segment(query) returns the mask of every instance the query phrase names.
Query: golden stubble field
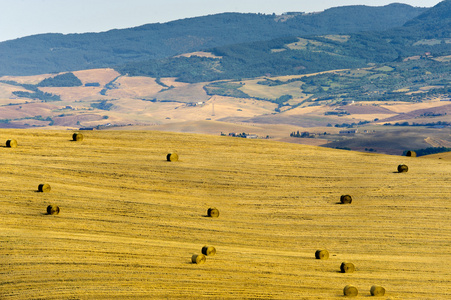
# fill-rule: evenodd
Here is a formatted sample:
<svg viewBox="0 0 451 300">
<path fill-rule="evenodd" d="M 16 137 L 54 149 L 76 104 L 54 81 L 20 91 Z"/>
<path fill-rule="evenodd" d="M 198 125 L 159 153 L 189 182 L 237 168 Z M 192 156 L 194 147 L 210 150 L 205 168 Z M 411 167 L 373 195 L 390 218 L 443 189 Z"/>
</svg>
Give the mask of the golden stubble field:
<svg viewBox="0 0 451 300">
<path fill-rule="evenodd" d="M 361 153 L 270 141 L 149 131 L 84 131 L 84 141 L 72 142 L 72 131 L 18 130 L 0 130 L 1 177 L 0 183 L 0 299 L 255 299 L 342 299 L 344 286 L 351 284 L 358 288 L 360 297 L 369 297 L 371 285 L 381 285 L 387 290 L 384 299 L 449 299 L 451 295 L 451 161 L 434 158 L 415 158 Z M 204 245 L 215 246 L 216 256 L 208 256 L 204 264 L 191 264 L 191 255 L 200 253 Z M 354 273 L 340 274 L 340 263 L 351 262 L 357 267 Z M 327 261 L 314 259 L 317 249 L 327 249 L 331 255 Z M 46 206 L 56 203 L 61 209 L 60 215 L 46 215 Z M 354 202 L 344 205 L 338 204 L 342 194 L 351 194 Z M 51 191 L 47 193 L 36 192 L 40 183 L 50 183 Z M 219 218 L 206 217 L 209 207 L 219 208 Z M 166 154 L 177 151 L 180 161 L 167 162 Z M 7 139 L 17 139 L 18 148 L 4 148 Z M 397 173 L 398 164 L 408 164 L 408 173 Z"/>
</svg>

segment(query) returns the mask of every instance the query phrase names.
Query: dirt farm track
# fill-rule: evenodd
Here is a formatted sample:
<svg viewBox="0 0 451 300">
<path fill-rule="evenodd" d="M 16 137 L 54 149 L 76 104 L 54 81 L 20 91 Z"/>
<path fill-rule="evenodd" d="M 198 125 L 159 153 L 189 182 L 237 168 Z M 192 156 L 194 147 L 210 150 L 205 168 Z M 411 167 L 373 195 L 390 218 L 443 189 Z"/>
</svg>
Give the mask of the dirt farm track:
<svg viewBox="0 0 451 300">
<path fill-rule="evenodd" d="M 407 157 L 362 153 L 262 140 L 150 131 L 86 131 L 82 141 L 72 141 L 72 131 L 20 130 L 0 130 L 0 300 L 58 299 L 345 299 L 342 288 L 351 284 L 358 289 L 358 298 L 369 298 L 372 285 L 384 286 L 386 293 L 380 299 L 451 299 L 451 160 L 438 157 Z M 204 264 L 191 263 L 192 254 L 200 254 L 204 245 L 216 247 L 216 256 L 207 256 Z M 340 264 L 345 261 L 355 264 L 355 273 L 340 273 Z M 330 254 L 327 260 L 315 259 L 315 250 L 326 249 Z M 46 214 L 50 203 L 61 208 L 58 215 Z M 216 207 L 220 213 L 218 218 L 207 217 L 207 209 Z M 352 204 L 340 204 L 340 195 L 352 195 Z M 170 162 L 166 160 L 167 153 L 177 153 L 180 160 Z M 51 186 L 50 192 L 38 192 L 38 186 L 45 183 Z M 409 169 L 407 173 L 397 173 L 398 164 L 406 164 Z M 17 147 L 5 147 L 8 139 L 17 140 Z"/>
</svg>

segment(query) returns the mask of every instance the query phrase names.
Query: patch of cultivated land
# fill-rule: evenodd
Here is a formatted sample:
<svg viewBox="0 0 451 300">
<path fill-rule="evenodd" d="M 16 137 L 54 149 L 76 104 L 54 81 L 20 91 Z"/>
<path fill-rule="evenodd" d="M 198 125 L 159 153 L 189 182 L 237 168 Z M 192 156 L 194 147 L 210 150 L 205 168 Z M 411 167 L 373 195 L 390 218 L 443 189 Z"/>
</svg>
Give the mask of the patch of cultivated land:
<svg viewBox="0 0 451 300">
<path fill-rule="evenodd" d="M 111 97 L 118 98 L 138 98 L 153 97 L 164 88 L 156 82 L 154 78 L 146 77 L 134 77 L 120 76 L 115 82 L 115 89 L 108 91 L 107 95 Z"/>
<path fill-rule="evenodd" d="M 402 120 L 408 120 L 408 121 L 420 123 L 434 122 L 433 118 L 430 117 L 421 119 L 421 117 L 427 116 L 429 114 L 435 114 L 442 115 L 441 118 L 447 121 L 451 120 L 451 104 L 447 104 L 450 102 L 442 102 L 442 105 L 438 106 L 430 106 L 426 108 L 414 110 L 409 112 L 403 113 L 397 115 L 386 119 L 380 120 L 380 122 L 392 122 Z M 414 120 L 418 118 L 422 120 Z"/>
<path fill-rule="evenodd" d="M 446 152 L 444 153 L 439 153 L 425 156 L 425 157 L 433 159 L 441 159 L 449 161 L 451 161 L 451 152 Z"/>
<path fill-rule="evenodd" d="M 21 84 L 37 84 L 43 80 L 49 77 L 53 77 L 55 75 L 49 74 L 40 74 L 42 75 L 22 76 L 4 76 L 0 77 L 0 80 L 10 81 L 14 81 Z"/>
<path fill-rule="evenodd" d="M 307 95 L 303 93 L 301 87 L 304 82 L 298 81 L 294 82 L 276 86 L 270 86 L 257 84 L 264 79 L 260 78 L 260 79 L 249 80 L 242 82 L 245 84 L 239 89 L 252 97 L 275 100 L 283 95 L 291 95 L 295 98 L 300 98 L 302 99 L 307 98 Z"/>
<path fill-rule="evenodd" d="M 340 137 L 331 136 L 312 139 L 290 139 L 290 133 L 294 131 L 317 133 L 327 132 L 333 134 L 344 128 L 342 124 L 369 122 L 381 125 L 388 123 L 423 123 L 451 122 L 451 106 L 444 95 L 424 98 L 421 103 L 378 101 L 357 101 L 346 105 L 331 98 L 319 101 L 302 89 L 303 82 L 296 80 L 305 78 L 306 82 L 320 73 L 293 76 L 265 77 L 240 81 L 239 89 L 252 97 L 264 98 L 272 101 L 289 94 L 292 98 L 281 106 L 273 102 L 248 98 L 239 98 L 216 95 L 208 95 L 204 87 L 210 83 L 197 83 L 193 84 L 178 82 L 173 78 L 159 78 L 122 76 L 112 69 L 95 69 L 73 72 L 82 82 L 83 86 L 75 87 L 40 87 L 41 91 L 60 96 L 61 101 L 45 102 L 37 99 L 23 98 L 14 95 L 13 91 L 27 91 L 21 86 L 8 84 L 8 80 L 23 84 L 37 84 L 45 78 L 56 75 L 48 74 L 34 76 L 14 77 L 8 76 L 0 77 L 7 83 L 0 83 L 0 128 L 19 128 L 42 127 L 54 129 L 68 128 L 126 126 L 131 129 L 136 127 L 166 130 L 170 128 L 178 132 L 207 133 L 217 135 L 221 133 L 236 132 L 254 133 L 262 137 L 270 136 L 274 140 L 315 145 L 322 145 L 329 141 L 343 147 L 348 147 Z M 397 139 L 388 139 L 396 143 L 384 144 L 381 140 L 377 142 L 378 151 L 393 154 L 401 153 L 407 146 L 397 147 L 403 143 Z M 340 74 L 346 71 L 346 75 L 358 77 L 367 74 L 370 70 L 336 70 L 321 73 Z M 363 139 L 352 142 L 357 146 L 353 150 L 363 150 L 367 148 L 373 148 L 370 137 L 365 135 Z M 441 132 L 429 132 L 426 137 L 443 139 Z M 257 84 L 260 82 L 279 81 L 287 83 L 272 85 Z M 216 121 L 225 126 L 218 126 L 205 120 Z M 378 126 L 377 132 L 386 131 L 386 127 Z M 417 128 L 419 136 L 423 136 L 423 129 Z M 252 126 L 258 130 L 248 130 L 247 126 Z M 365 129 L 358 125 L 360 131 Z"/>
<path fill-rule="evenodd" d="M 120 75 L 118 72 L 113 69 L 112 69 L 106 68 L 108 69 L 94 69 L 77 71 L 73 72 L 74 75 L 81 80 L 83 84 L 90 83 L 94 83 L 96 82 L 103 86 L 112 81 Z"/>
<path fill-rule="evenodd" d="M 370 126 L 360 128 L 356 134 L 343 134 L 338 136 L 334 136 L 332 141 L 325 146 L 333 148 L 337 147 L 344 148 L 349 148 L 356 151 L 367 151 L 368 148 L 381 153 L 396 155 L 401 155 L 406 150 L 422 149 L 432 147 L 446 147 L 449 143 L 451 138 L 449 128 L 438 128 L 403 126 Z"/>
<path fill-rule="evenodd" d="M 227 299 L 343 299 L 343 287 L 351 283 L 359 289 L 359 297 L 368 297 L 371 285 L 382 285 L 386 290 L 385 299 L 448 299 L 451 295 L 450 275 L 451 265 L 451 164 L 449 160 L 433 158 L 417 158 L 370 154 L 269 141 L 191 134 L 180 134 L 149 131 L 84 131 L 84 141 L 71 141 L 72 131 L 18 130 L 0 130 L 2 147 L 8 139 L 17 139 L 18 148 L 1 147 L 0 206 L 0 263 L 0 299 L 195 299 L 204 298 Z M 204 245 L 215 246 L 217 253 L 199 265 L 191 263 L 191 255 L 200 253 Z M 353 273 L 339 273 L 343 261 L 352 262 L 357 270 Z M 327 261 L 314 259 L 317 249 L 327 249 L 331 255 Z M 46 215 L 46 208 L 50 203 L 60 206 L 59 215 Z M 352 204 L 337 204 L 342 194 L 353 195 Z M 205 217 L 209 207 L 219 208 L 219 218 Z M 51 191 L 47 193 L 36 192 L 40 183 L 50 183 Z M 167 162 L 166 154 L 177 151 L 180 161 Z M 408 164 L 408 173 L 397 173 L 398 164 Z"/>
</svg>

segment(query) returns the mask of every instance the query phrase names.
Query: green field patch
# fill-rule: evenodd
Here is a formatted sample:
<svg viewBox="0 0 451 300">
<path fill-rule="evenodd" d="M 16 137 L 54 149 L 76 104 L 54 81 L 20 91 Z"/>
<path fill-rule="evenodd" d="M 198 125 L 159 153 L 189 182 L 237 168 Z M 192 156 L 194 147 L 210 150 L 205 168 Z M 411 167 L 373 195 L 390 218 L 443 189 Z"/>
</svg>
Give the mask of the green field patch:
<svg viewBox="0 0 451 300">
<path fill-rule="evenodd" d="M 440 44 L 443 41 L 440 39 L 423 39 L 418 41 L 413 44 L 414 46 L 423 45 L 429 45 L 431 46 Z"/>
<path fill-rule="evenodd" d="M 299 38 L 297 42 L 291 43 L 286 45 L 286 47 L 292 50 L 301 50 L 305 49 L 309 42 L 309 40 L 301 38 Z"/>
<path fill-rule="evenodd" d="M 319 47 L 323 45 L 324 44 L 318 41 L 301 38 L 299 38 L 297 42 L 291 43 L 286 45 L 287 48 L 293 50 L 303 50 L 307 48 L 308 46 L 311 47 Z"/>
<path fill-rule="evenodd" d="M 411 90 L 408 88 L 402 88 L 400 89 L 395 90 L 392 92 L 399 92 L 400 93 L 404 92 L 408 92 Z"/>
<path fill-rule="evenodd" d="M 284 48 L 279 48 L 277 49 L 271 49 L 272 54 L 273 53 L 277 53 L 282 52 L 288 50 Z"/>
<path fill-rule="evenodd" d="M 339 82 L 331 82 L 329 86 L 329 88 L 341 88 L 345 86 L 346 85 L 344 85 Z"/>
<path fill-rule="evenodd" d="M 377 68 L 376 67 L 375 71 L 388 72 L 390 72 L 394 70 L 394 68 L 388 66 L 385 66 Z"/>
<path fill-rule="evenodd" d="M 451 60 L 451 55 L 447 55 L 449 56 L 443 56 L 435 58 L 434 60 L 441 62 L 450 62 Z"/>
<path fill-rule="evenodd" d="M 294 98 L 305 98 L 305 93 L 300 89 L 304 82 L 298 81 L 290 82 L 290 83 L 273 86 L 263 85 L 258 83 L 260 79 L 250 80 L 243 82 L 246 83 L 239 88 L 242 91 L 252 97 L 259 98 L 274 100 L 284 95 L 290 95 Z"/>
<path fill-rule="evenodd" d="M 239 89 L 242 85 L 241 83 L 227 82 L 215 82 L 207 85 L 204 88 L 208 95 L 216 95 L 232 97 L 241 98 L 249 98 L 249 95 Z"/>
<path fill-rule="evenodd" d="M 349 35 L 325 35 L 321 37 L 337 42 L 344 43 L 348 41 L 350 37 Z"/>
</svg>

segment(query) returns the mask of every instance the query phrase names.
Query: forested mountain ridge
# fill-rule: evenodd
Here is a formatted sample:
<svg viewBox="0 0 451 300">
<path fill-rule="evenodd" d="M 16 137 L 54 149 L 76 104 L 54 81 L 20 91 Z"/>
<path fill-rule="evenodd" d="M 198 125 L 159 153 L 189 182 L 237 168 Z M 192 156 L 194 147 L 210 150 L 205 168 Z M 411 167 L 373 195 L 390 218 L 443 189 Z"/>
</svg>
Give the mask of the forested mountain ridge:
<svg viewBox="0 0 451 300">
<path fill-rule="evenodd" d="M 281 15 L 226 13 L 186 19 L 160 24 L 149 24 L 133 28 L 109 31 L 100 33 L 70 34 L 41 34 L 0 43 L 0 75 L 28 75 L 69 71 L 101 67 L 110 67 L 136 61 L 165 58 L 184 53 L 240 43 L 269 40 L 282 37 L 333 34 L 346 34 L 362 31 L 380 31 L 399 26 L 427 10 L 423 8 L 417 8 L 402 4 L 392 4 L 383 7 L 351 6 L 332 8 L 319 13 L 306 14 L 295 12 Z"/>
<path fill-rule="evenodd" d="M 297 36 L 280 38 L 272 40 L 229 45 L 207 49 L 217 57 L 175 57 L 158 60 L 151 60 L 137 63 L 131 62 L 116 69 L 123 74 L 158 77 L 175 77 L 184 82 L 201 82 L 226 79 L 235 79 L 256 77 L 268 74 L 273 76 L 306 74 L 336 69 L 344 69 L 364 67 L 371 63 L 383 63 L 399 61 L 411 56 L 419 56 L 429 53 L 435 56 L 445 56 L 451 54 L 451 0 L 446 0 L 408 22 L 403 26 L 392 28 L 382 32 L 371 31 L 337 35 L 312 35 L 301 37 Z"/>
<path fill-rule="evenodd" d="M 403 27 L 405 29 L 411 33 L 415 32 L 419 35 L 422 35 L 429 39 L 434 38 L 451 38 L 451 1 L 446 0 L 439 3 L 431 9 L 408 21 Z"/>
</svg>

